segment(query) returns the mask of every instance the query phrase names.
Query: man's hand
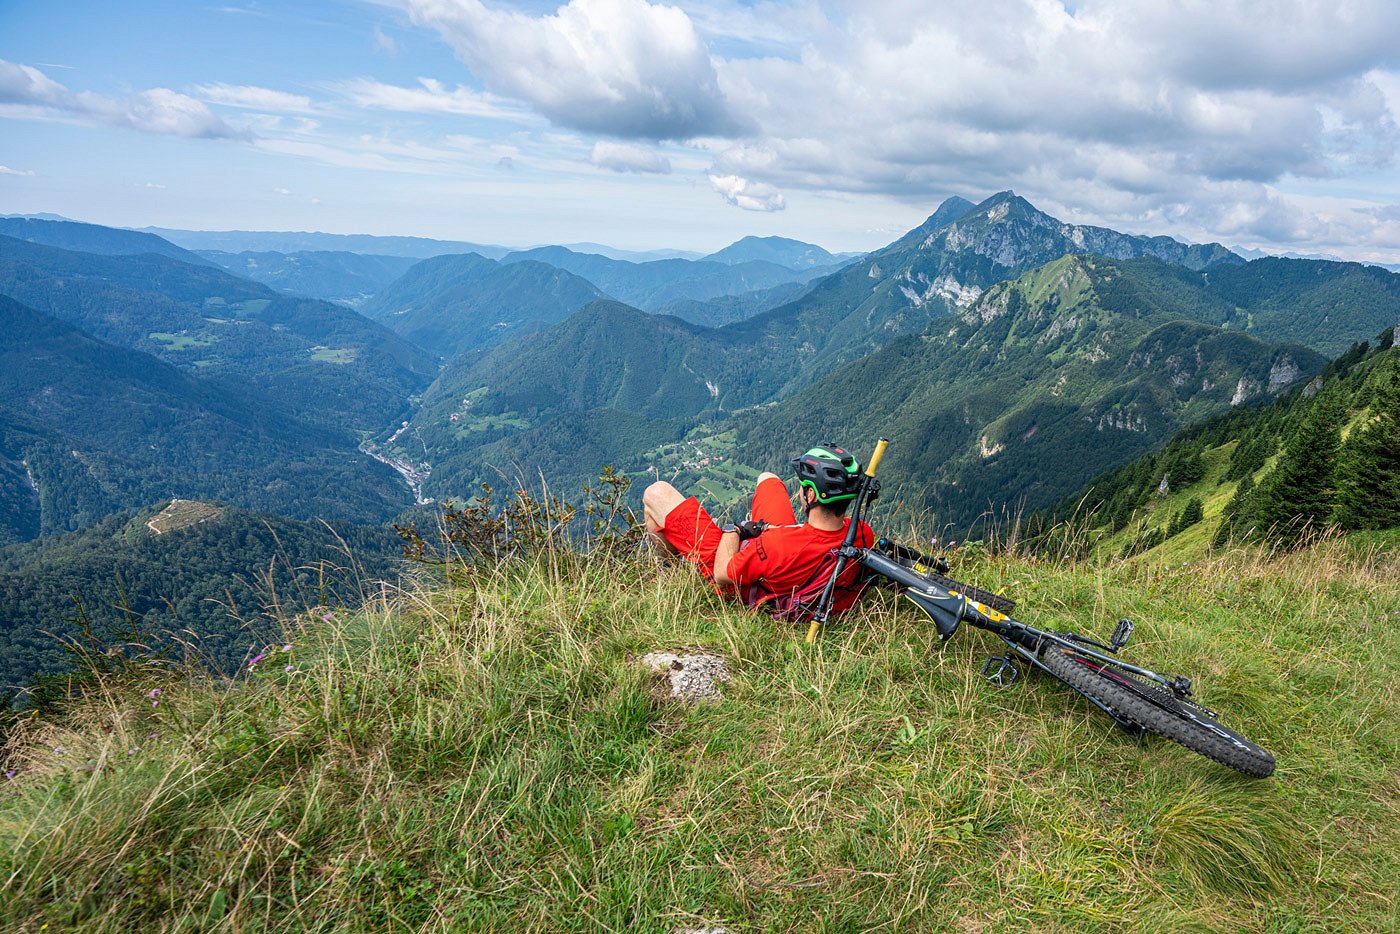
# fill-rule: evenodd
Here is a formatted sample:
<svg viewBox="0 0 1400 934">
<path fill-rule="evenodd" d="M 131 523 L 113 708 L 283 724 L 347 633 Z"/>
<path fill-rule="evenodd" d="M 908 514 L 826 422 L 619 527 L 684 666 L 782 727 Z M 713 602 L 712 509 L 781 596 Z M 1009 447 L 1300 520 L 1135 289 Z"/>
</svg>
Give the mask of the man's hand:
<svg viewBox="0 0 1400 934">
<path fill-rule="evenodd" d="M 768 523 L 756 520 L 746 520 L 731 527 L 728 531 L 733 531 L 737 533 L 741 542 L 757 537 L 768 528 Z"/>
</svg>

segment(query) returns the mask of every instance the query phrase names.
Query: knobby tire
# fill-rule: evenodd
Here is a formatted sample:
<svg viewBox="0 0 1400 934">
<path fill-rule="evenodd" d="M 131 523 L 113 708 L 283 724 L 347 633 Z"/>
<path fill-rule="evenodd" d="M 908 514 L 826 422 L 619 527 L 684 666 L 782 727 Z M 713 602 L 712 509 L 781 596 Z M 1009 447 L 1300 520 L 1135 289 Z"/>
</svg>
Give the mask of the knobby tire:
<svg viewBox="0 0 1400 934">
<path fill-rule="evenodd" d="M 1052 673 L 1075 689 L 1100 702 L 1124 719 L 1246 775 L 1261 778 L 1270 776 L 1275 771 L 1275 760 L 1271 754 L 1233 731 L 1221 725 L 1203 708 L 1178 698 L 1166 689 L 1085 656 L 1052 645 L 1045 650 L 1041 660 Z"/>
</svg>

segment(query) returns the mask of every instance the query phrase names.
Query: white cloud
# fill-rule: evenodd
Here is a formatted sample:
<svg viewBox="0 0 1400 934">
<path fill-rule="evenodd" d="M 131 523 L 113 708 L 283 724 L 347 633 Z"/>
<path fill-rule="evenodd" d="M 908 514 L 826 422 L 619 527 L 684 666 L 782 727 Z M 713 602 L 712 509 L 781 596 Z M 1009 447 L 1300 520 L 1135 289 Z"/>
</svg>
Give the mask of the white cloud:
<svg viewBox="0 0 1400 934">
<path fill-rule="evenodd" d="M 20 65 L 0 60 L 0 102 L 59 106 L 70 98 L 67 89 L 62 85 L 54 81 L 32 66 Z"/>
<path fill-rule="evenodd" d="M 384 32 L 380 26 L 375 24 L 372 34 L 374 51 L 382 52 L 389 55 L 396 55 L 398 51 L 397 43 L 393 37 Z"/>
<path fill-rule="evenodd" d="M 671 174 L 672 169 L 670 161 L 662 155 L 642 146 L 608 141 L 597 141 L 593 147 L 590 160 L 593 165 L 621 173 L 637 173 Z"/>
<path fill-rule="evenodd" d="M 367 78 L 338 83 L 335 87 L 358 105 L 362 107 L 414 113 L 447 114 L 519 121 L 534 119 L 529 114 L 509 109 L 504 100 L 494 95 L 478 92 L 460 85 L 450 91 L 440 81 L 430 78 L 418 78 L 420 87 L 406 87 L 381 83 Z"/>
<path fill-rule="evenodd" d="M 32 67 L 0 60 L 0 102 L 16 103 L 82 117 L 110 125 L 126 127 L 149 133 L 195 138 L 230 138 L 247 137 L 216 116 L 201 102 L 166 88 L 155 88 L 122 98 L 113 98 L 89 92 L 73 93 Z"/>
<path fill-rule="evenodd" d="M 1400 5 L 1374 0 L 1327 5 L 1299 0 L 1203 4 L 1181 0 L 1088 0 L 1070 5 L 1052 0 L 865 0 L 858 6 L 794 2 L 789 54 L 735 55 L 715 63 L 724 98 L 759 129 L 719 145 L 705 141 L 714 158 L 711 173 L 790 189 L 887 195 L 925 205 L 953 192 L 975 196 L 1014 186 L 1040 204 L 1088 208 L 1092 221 L 1175 232 L 1252 229 L 1278 236 L 1297 234 L 1301 224 L 1356 235 L 1365 226 L 1310 221 L 1312 208 L 1279 193 L 1305 179 L 1328 180 L 1394 167 L 1400 146 L 1397 110 L 1400 63 Z M 700 23 L 729 34 L 751 9 L 713 0 L 682 0 Z"/>
<path fill-rule="evenodd" d="M 272 193 L 282 196 L 288 196 L 293 193 L 288 189 L 283 187 L 277 187 L 272 189 Z"/>
<path fill-rule="evenodd" d="M 309 97 L 256 86 L 232 85 L 217 83 L 196 86 L 193 91 L 211 103 L 247 109 L 297 113 L 310 113 L 313 106 Z"/>
<path fill-rule="evenodd" d="M 733 175 L 710 175 L 709 180 L 713 188 L 730 204 L 745 210 L 767 212 L 781 211 L 787 206 L 784 196 L 771 186 L 763 183 L 755 182 Z"/>
<path fill-rule="evenodd" d="M 164 190 L 168 187 L 163 184 L 148 182 L 141 187 L 154 190 Z"/>
<path fill-rule="evenodd" d="M 738 132 L 742 126 L 725 101 L 709 51 L 686 14 L 677 7 L 636 0 L 572 0 L 552 14 L 539 16 L 488 6 L 477 0 L 403 0 L 413 21 L 436 29 L 491 92 L 525 101 L 556 124 L 621 137 L 653 139 L 682 139 L 704 134 Z"/>
<path fill-rule="evenodd" d="M 22 176 L 27 177 L 32 177 L 36 174 L 31 170 L 18 170 L 0 164 L 0 175 Z"/>
</svg>

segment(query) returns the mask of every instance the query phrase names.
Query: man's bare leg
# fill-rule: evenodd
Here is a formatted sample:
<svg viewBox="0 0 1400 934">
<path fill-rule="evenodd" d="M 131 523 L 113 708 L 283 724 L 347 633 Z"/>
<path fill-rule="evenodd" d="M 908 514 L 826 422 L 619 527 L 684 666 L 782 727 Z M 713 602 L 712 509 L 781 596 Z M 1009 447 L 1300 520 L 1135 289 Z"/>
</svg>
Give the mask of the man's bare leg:
<svg viewBox="0 0 1400 934">
<path fill-rule="evenodd" d="M 687 498 L 666 481 L 657 481 L 648 486 L 643 495 L 644 523 L 653 540 L 664 548 L 665 552 L 674 555 L 679 555 L 679 551 L 657 531 L 664 526 L 667 514 Z"/>
</svg>

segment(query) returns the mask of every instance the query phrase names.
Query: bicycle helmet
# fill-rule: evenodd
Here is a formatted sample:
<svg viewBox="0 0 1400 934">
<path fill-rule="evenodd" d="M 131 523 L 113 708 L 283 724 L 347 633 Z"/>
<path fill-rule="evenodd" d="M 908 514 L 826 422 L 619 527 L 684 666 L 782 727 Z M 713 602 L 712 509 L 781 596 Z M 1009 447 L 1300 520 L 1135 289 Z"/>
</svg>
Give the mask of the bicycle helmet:
<svg viewBox="0 0 1400 934">
<path fill-rule="evenodd" d="M 852 499 L 858 494 L 860 480 L 860 464 L 852 455 L 832 443 L 823 442 L 790 461 L 801 487 L 811 488 L 815 492 L 817 502 L 824 505 Z"/>
</svg>

